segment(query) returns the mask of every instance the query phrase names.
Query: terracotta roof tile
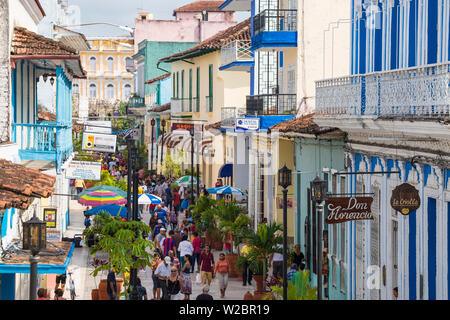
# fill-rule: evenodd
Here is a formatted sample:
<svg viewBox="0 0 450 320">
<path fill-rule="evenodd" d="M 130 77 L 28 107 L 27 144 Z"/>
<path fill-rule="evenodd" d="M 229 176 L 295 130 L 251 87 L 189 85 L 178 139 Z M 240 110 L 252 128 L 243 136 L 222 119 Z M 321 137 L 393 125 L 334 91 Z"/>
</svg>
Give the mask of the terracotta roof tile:
<svg viewBox="0 0 450 320">
<path fill-rule="evenodd" d="M 223 1 L 197 1 L 195 2 L 194 2 L 178 8 L 173 11 L 176 12 L 200 12 L 204 11 L 211 12 L 215 12 L 222 11 L 218 8 L 225 2 Z"/>
<path fill-rule="evenodd" d="M 160 61 L 165 61 L 167 62 L 179 60 L 185 58 L 189 54 L 195 55 L 195 54 L 199 55 L 205 51 L 211 51 L 220 50 L 224 45 L 236 40 L 251 40 L 251 29 L 250 18 L 234 26 L 222 31 L 203 41 L 191 48 L 183 52 L 177 53 L 167 57 L 160 59 Z"/>
<path fill-rule="evenodd" d="M 168 104 L 163 104 L 165 105 L 155 107 L 148 110 L 150 112 L 161 112 L 165 111 L 170 110 L 171 106 L 171 103 L 166 103 Z"/>
<path fill-rule="evenodd" d="M 43 110 L 39 109 L 41 110 L 38 110 L 38 120 L 42 121 L 55 122 L 56 120 L 56 115 L 53 113 Z"/>
<path fill-rule="evenodd" d="M 312 134 L 322 134 L 331 131 L 338 130 L 335 128 L 321 127 L 314 122 L 313 118 L 315 114 L 309 114 L 283 122 L 269 128 L 273 131 L 277 131 L 283 133 L 287 133 L 291 132 L 295 133 Z"/>
<path fill-rule="evenodd" d="M 69 47 L 58 41 L 53 40 L 37 34 L 26 29 L 21 27 L 14 27 L 14 33 L 12 43 L 12 54 L 15 55 L 78 55 L 77 51 L 73 48 Z"/>
<path fill-rule="evenodd" d="M 203 128 L 205 128 L 205 130 L 216 129 L 220 129 L 222 124 L 222 122 L 221 121 L 211 124 L 207 125 Z"/>
<path fill-rule="evenodd" d="M 12 207 L 23 209 L 27 209 L 29 204 L 28 200 L 32 197 L 46 198 L 51 196 L 54 192 L 53 186 L 56 181 L 56 177 L 45 174 L 36 169 L 27 168 L 21 165 L 13 163 L 4 159 L 0 159 L 0 209 L 6 209 Z"/>
<path fill-rule="evenodd" d="M 150 80 L 145 81 L 145 84 L 151 84 L 160 80 L 166 79 L 166 78 L 170 77 L 171 73 L 167 73 L 163 75 Z"/>
</svg>

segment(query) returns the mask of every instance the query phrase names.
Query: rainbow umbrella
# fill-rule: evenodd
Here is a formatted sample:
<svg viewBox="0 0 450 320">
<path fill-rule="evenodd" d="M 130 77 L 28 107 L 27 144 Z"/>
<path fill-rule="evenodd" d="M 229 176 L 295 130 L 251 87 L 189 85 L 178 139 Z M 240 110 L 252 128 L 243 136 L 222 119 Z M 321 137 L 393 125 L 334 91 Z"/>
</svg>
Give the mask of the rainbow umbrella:
<svg viewBox="0 0 450 320">
<path fill-rule="evenodd" d="M 127 203 L 127 194 L 122 190 L 118 188 L 110 186 L 105 186 L 104 185 L 90 188 L 82 192 L 77 198 L 78 203 L 87 206 L 93 206 L 93 207 L 112 204 L 123 205 Z"/>
</svg>

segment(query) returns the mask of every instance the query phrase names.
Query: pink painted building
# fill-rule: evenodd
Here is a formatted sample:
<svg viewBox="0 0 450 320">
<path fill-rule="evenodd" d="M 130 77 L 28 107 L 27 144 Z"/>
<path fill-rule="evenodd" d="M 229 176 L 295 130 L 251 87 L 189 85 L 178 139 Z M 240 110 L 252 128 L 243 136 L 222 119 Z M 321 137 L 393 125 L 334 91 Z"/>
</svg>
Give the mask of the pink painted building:
<svg viewBox="0 0 450 320">
<path fill-rule="evenodd" d="M 174 20 L 153 20 L 151 14 L 140 13 L 135 21 L 134 41 L 135 53 L 137 53 L 139 44 L 144 40 L 162 42 L 200 42 L 236 24 L 234 11 L 226 12 L 220 11 L 219 7 L 224 1 L 197 1 L 176 9 L 173 11 Z"/>
</svg>

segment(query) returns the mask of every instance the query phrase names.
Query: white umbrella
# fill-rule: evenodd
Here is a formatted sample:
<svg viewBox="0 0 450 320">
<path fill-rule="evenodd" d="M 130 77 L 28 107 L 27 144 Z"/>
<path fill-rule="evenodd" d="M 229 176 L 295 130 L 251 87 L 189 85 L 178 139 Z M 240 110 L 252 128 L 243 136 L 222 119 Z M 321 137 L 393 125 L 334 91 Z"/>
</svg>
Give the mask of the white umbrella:
<svg viewBox="0 0 450 320">
<path fill-rule="evenodd" d="M 159 204 L 163 201 L 162 200 L 161 198 L 151 194 L 144 193 L 144 194 L 139 195 L 138 200 L 138 204 Z"/>
</svg>

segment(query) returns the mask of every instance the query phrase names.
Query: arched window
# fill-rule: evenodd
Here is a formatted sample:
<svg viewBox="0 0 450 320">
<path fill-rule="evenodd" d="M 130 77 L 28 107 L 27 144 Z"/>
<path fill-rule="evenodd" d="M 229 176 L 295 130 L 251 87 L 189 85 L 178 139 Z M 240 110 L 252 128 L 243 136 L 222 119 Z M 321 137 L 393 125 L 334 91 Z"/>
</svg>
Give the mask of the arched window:
<svg viewBox="0 0 450 320">
<path fill-rule="evenodd" d="M 89 87 L 89 97 L 92 98 L 96 98 L 97 96 L 97 88 L 96 84 L 90 84 Z"/>
<path fill-rule="evenodd" d="M 114 99 L 115 97 L 115 89 L 113 84 L 108 84 L 106 88 L 106 99 Z"/>
<path fill-rule="evenodd" d="M 79 85 L 75 83 L 72 85 L 72 93 L 75 94 L 79 94 Z"/>
<path fill-rule="evenodd" d="M 94 57 L 90 57 L 89 62 L 90 60 L 90 70 L 92 71 L 96 71 L 96 65 L 97 59 Z"/>
<path fill-rule="evenodd" d="M 132 58 L 128 56 L 126 57 L 125 58 L 125 69 L 132 68 L 134 63 Z"/>
<path fill-rule="evenodd" d="M 108 71 L 113 71 L 114 69 L 114 58 L 112 57 L 108 57 L 107 60 L 107 65 Z"/>
<path fill-rule="evenodd" d="M 132 91 L 132 86 L 129 84 L 125 84 L 123 90 L 123 100 L 128 100 L 131 95 Z"/>
</svg>

